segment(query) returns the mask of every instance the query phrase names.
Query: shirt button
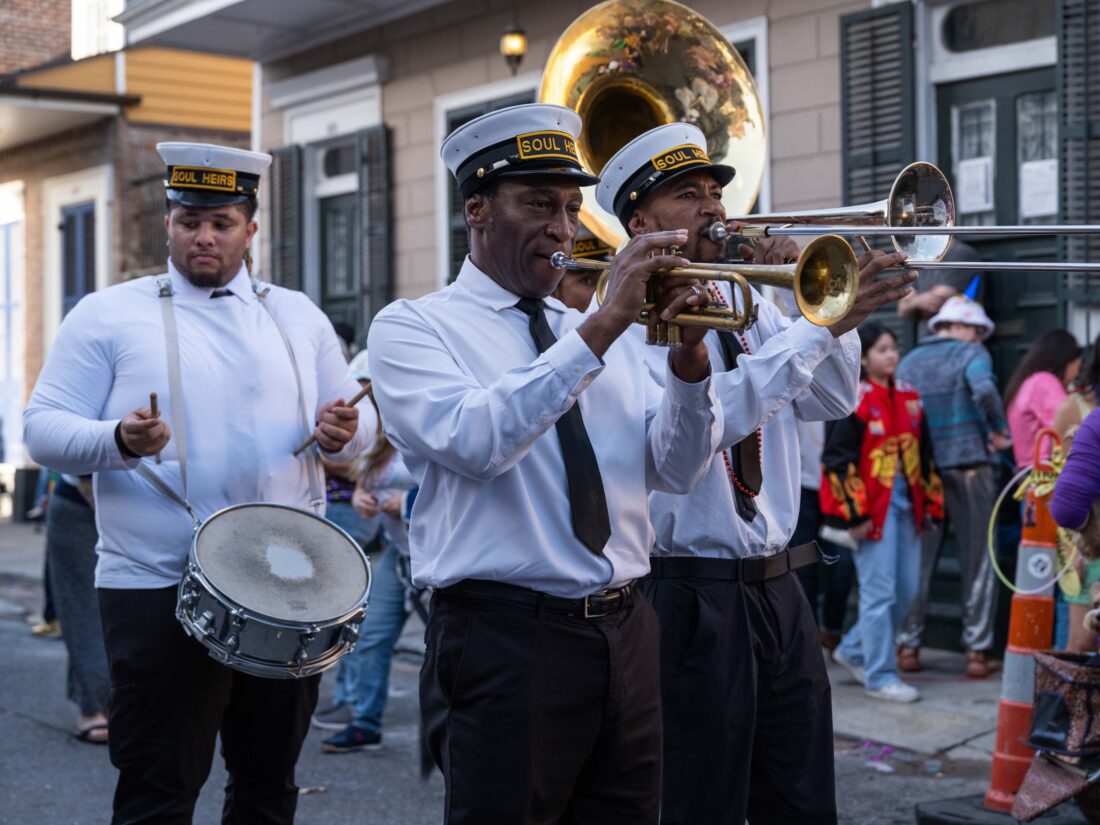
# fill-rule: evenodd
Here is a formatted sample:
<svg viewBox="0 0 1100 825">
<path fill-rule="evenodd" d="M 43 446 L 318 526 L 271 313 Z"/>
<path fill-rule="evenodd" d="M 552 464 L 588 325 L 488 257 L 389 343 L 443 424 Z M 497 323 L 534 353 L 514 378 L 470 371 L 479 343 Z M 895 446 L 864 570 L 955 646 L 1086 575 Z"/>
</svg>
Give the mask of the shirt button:
<svg viewBox="0 0 1100 825">
<path fill-rule="evenodd" d="M 582 367 L 578 366 L 575 366 L 575 373 L 579 375 L 583 372 Z"/>
</svg>

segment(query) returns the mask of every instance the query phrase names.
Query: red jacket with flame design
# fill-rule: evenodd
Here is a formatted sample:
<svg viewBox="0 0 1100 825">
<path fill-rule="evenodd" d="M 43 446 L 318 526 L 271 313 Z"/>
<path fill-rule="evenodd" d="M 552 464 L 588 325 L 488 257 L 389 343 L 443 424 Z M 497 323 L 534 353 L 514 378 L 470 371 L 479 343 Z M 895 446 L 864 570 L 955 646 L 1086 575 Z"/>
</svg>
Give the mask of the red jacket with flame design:
<svg viewBox="0 0 1100 825">
<path fill-rule="evenodd" d="M 887 387 L 864 379 L 855 411 L 848 418 L 828 423 L 822 460 L 824 473 L 819 495 L 823 519 L 827 524 L 842 528 L 856 527 L 869 519 L 873 525 L 868 540 L 880 540 L 900 462 L 907 481 L 917 530 L 922 530 L 926 514 L 936 521 L 944 518 L 942 485 L 934 469 L 927 425 L 919 395 L 913 387 L 903 382 L 893 382 Z"/>
</svg>

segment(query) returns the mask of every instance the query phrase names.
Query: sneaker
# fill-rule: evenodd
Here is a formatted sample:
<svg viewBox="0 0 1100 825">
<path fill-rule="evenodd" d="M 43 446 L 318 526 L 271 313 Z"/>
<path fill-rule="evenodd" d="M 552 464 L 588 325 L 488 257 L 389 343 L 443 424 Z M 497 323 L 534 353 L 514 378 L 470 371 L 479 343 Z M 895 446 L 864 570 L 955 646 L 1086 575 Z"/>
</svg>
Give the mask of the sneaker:
<svg viewBox="0 0 1100 825">
<path fill-rule="evenodd" d="M 346 705 L 333 705 L 326 709 L 313 714 L 311 718 L 311 724 L 315 727 L 320 729 L 341 731 L 352 723 L 352 712 L 350 707 Z"/>
<path fill-rule="evenodd" d="M 866 693 L 870 698 L 899 703 L 912 703 L 917 701 L 921 698 L 918 690 L 913 686 L 901 681 L 890 683 L 879 689 L 867 689 Z"/>
<path fill-rule="evenodd" d="M 349 724 L 340 732 L 322 741 L 321 748 L 324 753 L 346 753 L 364 749 L 369 750 L 379 750 L 382 746 L 382 735 L 380 731 L 368 731 Z"/>
<path fill-rule="evenodd" d="M 58 619 L 54 619 L 49 622 L 43 622 L 37 623 L 31 626 L 30 631 L 32 635 L 39 638 L 54 639 L 61 639 L 61 627 Z"/>
<path fill-rule="evenodd" d="M 834 663 L 839 665 L 846 670 L 857 683 L 861 685 L 865 684 L 864 668 L 860 665 L 855 664 L 844 656 L 838 647 L 832 652 L 831 657 Z"/>
</svg>

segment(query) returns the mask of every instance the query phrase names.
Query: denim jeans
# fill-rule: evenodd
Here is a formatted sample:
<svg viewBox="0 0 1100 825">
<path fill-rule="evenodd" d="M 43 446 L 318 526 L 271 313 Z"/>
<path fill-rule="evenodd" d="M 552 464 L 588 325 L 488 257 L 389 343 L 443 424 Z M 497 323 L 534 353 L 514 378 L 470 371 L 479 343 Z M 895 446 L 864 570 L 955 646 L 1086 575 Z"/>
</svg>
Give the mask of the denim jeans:
<svg viewBox="0 0 1100 825">
<path fill-rule="evenodd" d="M 864 666 L 866 689 L 877 690 L 899 680 L 896 670 L 895 634 L 917 591 L 920 576 L 921 550 L 905 483 L 898 477 L 881 537 L 878 541 L 863 540 L 853 555 L 859 584 L 859 613 L 857 621 L 844 637 L 838 649 L 843 656 L 854 664 Z"/>
<path fill-rule="evenodd" d="M 347 532 L 365 550 L 380 532 L 380 517 L 368 518 L 362 516 L 347 502 L 329 502 L 326 509 L 326 518 L 333 523 Z M 358 679 L 355 662 L 349 662 L 351 655 L 343 657 L 337 666 L 336 683 L 333 701 L 333 705 L 345 705 L 351 703 L 351 686 Z M 373 590 L 371 603 L 373 604 Z"/>
<path fill-rule="evenodd" d="M 369 604 L 356 648 L 343 660 L 349 663 L 350 676 L 346 700 L 352 710 L 352 724 L 364 730 L 381 731 L 382 718 L 387 698 L 391 661 L 394 647 L 409 614 L 405 598 L 405 585 L 398 573 L 398 565 L 404 562 L 392 543 L 387 542 L 386 548 L 374 568 Z"/>
</svg>

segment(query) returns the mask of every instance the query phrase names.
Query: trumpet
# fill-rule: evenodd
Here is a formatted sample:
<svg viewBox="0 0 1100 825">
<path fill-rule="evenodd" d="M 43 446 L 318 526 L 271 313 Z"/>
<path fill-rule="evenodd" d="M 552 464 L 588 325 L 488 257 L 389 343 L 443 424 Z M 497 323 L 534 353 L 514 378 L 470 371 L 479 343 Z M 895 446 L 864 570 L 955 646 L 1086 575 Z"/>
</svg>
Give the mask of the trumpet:
<svg viewBox="0 0 1100 825">
<path fill-rule="evenodd" d="M 947 251 L 954 236 L 1051 235 L 1100 234 L 1100 226 L 1082 225 L 959 226 L 955 224 L 955 201 L 949 184 L 942 172 L 932 163 L 916 162 L 905 167 L 895 179 L 887 198 L 880 201 L 834 209 L 809 210 L 786 213 L 754 214 L 731 219 L 745 225 L 738 233 L 747 238 L 775 236 L 812 236 L 829 234 L 889 237 L 898 252 L 906 254 L 911 260 L 909 268 L 916 262 L 939 261 Z M 972 264 L 960 262 L 959 266 L 944 264 L 940 268 L 1047 271 L 1087 271 L 1090 267 L 1081 265 L 1067 266 L 1024 265 L 976 262 Z M 711 226 L 708 234 L 711 240 L 720 243 L 732 234 L 725 223 L 717 222 Z"/>
<path fill-rule="evenodd" d="M 691 308 L 666 322 L 661 320 L 656 310 L 656 282 L 652 276 L 647 283 L 647 295 L 636 322 L 647 327 L 646 343 L 657 345 L 680 346 L 682 326 L 698 326 L 733 331 L 748 329 L 757 320 L 757 310 L 749 284 L 793 290 L 799 311 L 814 324 L 826 326 L 837 322 L 849 312 L 855 300 L 859 281 L 859 272 L 855 253 L 846 241 L 836 235 L 824 235 L 811 242 L 802 252 L 797 262 L 783 265 L 693 263 L 689 266 L 660 270 L 655 276 L 695 278 L 730 282 L 741 292 L 743 309 L 713 305 Z M 598 303 L 602 303 L 606 295 L 611 263 L 585 259 L 574 259 L 561 252 L 555 252 L 549 261 L 554 268 L 602 270 L 596 293 Z"/>
</svg>

